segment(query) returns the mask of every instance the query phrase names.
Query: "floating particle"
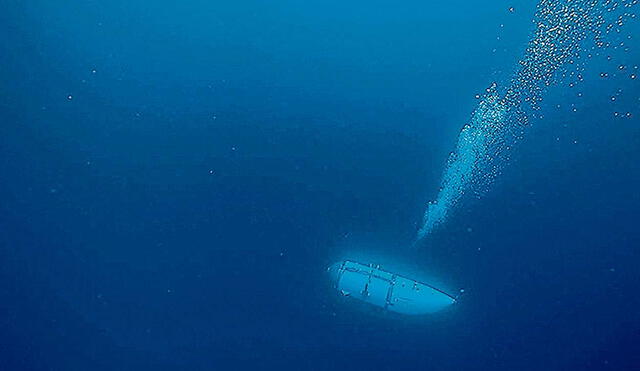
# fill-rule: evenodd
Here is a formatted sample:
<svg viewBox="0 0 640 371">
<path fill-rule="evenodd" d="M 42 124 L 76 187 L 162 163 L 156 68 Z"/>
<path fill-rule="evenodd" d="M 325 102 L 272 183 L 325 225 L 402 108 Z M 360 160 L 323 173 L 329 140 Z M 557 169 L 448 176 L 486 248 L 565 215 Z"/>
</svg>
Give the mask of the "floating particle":
<svg viewBox="0 0 640 371">
<path fill-rule="evenodd" d="M 72 100 L 73 98 L 73 96 L 72 95 L 68 95 L 67 98 L 68 100 Z"/>
</svg>

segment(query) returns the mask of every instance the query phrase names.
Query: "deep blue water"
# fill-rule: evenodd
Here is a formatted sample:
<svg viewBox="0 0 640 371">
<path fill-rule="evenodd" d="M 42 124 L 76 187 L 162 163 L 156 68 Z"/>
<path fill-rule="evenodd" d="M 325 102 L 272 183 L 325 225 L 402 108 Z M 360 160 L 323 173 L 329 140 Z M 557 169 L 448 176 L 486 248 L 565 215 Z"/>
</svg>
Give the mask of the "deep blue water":
<svg viewBox="0 0 640 371">
<path fill-rule="evenodd" d="M 640 78 L 632 78 L 640 63 L 640 22 L 633 18 L 611 37 L 613 46 L 584 59 L 583 81 L 574 87 L 561 75 L 544 95 L 543 105 L 492 188 L 479 199 L 467 199 L 423 245 L 410 249 L 428 200 L 435 198 L 446 159 L 477 103 L 474 97 L 493 81 L 508 81 L 531 36 L 534 1 L 403 2 L 213 1 L 83 1 L 2 0 L 0 26 L 0 370 L 565 370 L 640 370 L 640 165 Z M 466 291 L 455 306 L 431 316 L 401 317 L 344 300 L 332 289 L 324 269 L 333 262 L 350 257 L 399 268 L 415 275 L 433 278 L 449 292 Z"/>
</svg>

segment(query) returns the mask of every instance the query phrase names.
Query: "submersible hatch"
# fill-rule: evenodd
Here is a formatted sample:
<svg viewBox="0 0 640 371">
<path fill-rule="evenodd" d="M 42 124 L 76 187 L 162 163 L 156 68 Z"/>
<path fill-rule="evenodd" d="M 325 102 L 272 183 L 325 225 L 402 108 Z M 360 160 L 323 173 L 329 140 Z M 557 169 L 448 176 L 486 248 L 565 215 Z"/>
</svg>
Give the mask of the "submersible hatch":
<svg viewBox="0 0 640 371">
<path fill-rule="evenodd" d="M 393 312 L 410 315 L 430 314 L 438 311 L 456 302 L 456 297 L 428 284 L 424 283 L 383 270 L 378 266 L 372 264 L 368 265 L 348 260 L 332 264 L 327 270 L 330 274 L 335 287 L 343 296 L 357 299 Z"/>
</svg>

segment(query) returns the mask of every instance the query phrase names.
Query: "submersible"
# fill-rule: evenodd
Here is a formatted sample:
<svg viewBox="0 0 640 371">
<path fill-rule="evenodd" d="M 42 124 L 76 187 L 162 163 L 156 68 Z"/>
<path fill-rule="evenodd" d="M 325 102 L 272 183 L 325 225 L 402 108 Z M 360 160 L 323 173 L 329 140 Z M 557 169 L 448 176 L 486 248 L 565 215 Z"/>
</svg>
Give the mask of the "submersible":
<svg viewBox="0 0 640 371">
<path fill-rule="evenodd" d="M 330 275 L 335 288 L 345 297 L 353 298 L 393 312 L 410 315 L 430 314 L 438 311 L 456 302 L 456 298 L 442 290 L 435 287 L 382 269 L 377 265 L 370 264 L 368 265 L 348 260 L 344 260 L 331 265 L 327 270 Z"/>
<path fill-rule="evenodd" d="M 486 94 L 476 96 L 480 101 L 469 121 L 460 132 L 455 150 L 451 154 L 445 167 L 436 200 L 428 205 L 415 245 L 431 235 L 435 229 L 444 223 L 467 195 L 483 196 L 511 157 L 513 147 L 522 140 L 525 127 L 529 125 L 530 117 L 538 117 L 544 92 L 556 81 L 556 74 L 579 77 L 570 86 L 582 80 L 581 72 L 583 68 L 579 60 L 580 52 L 588 50 L 590 57 L 613 44 L 603 39 L 608 33 L 617 34 L 627 18 L 636 17 L 629 9 L 637 4 L 638 0 L 540 0 L 533 18 L 536 27 L 512 78 L 498 88 L 498 84 L 494 82 L 486 90 Z M 423 314 L 436 312 L 456 302 L 456 298 L 433 286 L 382 269 L 378 266 L 345 260 L 332 265 L 329 269 L 335 287 L 343 296 L 356 299 L 401 314 Z M 596 45 L 589 47 L 582 44 L 590 38 Z M 575 71 L 566 69 L 577 67 Z"/>
</svg>

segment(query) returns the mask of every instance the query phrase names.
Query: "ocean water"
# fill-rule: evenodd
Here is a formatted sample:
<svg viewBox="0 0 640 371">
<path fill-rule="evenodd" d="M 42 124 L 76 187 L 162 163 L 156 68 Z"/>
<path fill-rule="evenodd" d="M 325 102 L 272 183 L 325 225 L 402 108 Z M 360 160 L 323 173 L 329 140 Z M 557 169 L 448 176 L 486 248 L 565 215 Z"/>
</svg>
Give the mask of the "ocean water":
<svg viewBox="0 0 640 371">
<path fill-rule="evenodd" d="M 5 0 L 0 17 L 0 370 L 640 370 L 640 113 L 640 29 L 636 0 L 600 1 L 581 0 L 428 2 L 186 1 L 79 1 Z M 428 316 L 401 316 L 341 297 L 332 286 L 325 268 L 344 258 L 373 263 L 461 295 L 456 305 Z M 565 23 L 562 29 L 540 21 L 540 12 Z M 437 221 L 429 224 L 428 202 L 437 200 Z M 582 13 L 599 21 L 573 28 Z M 465 150 L 465 128 L 473 129 L 472 150 Z M 551 50 L 533 42 L 553 33 Z M 450 165 L 462 157 L 464 166 Z"/>
</svg>

